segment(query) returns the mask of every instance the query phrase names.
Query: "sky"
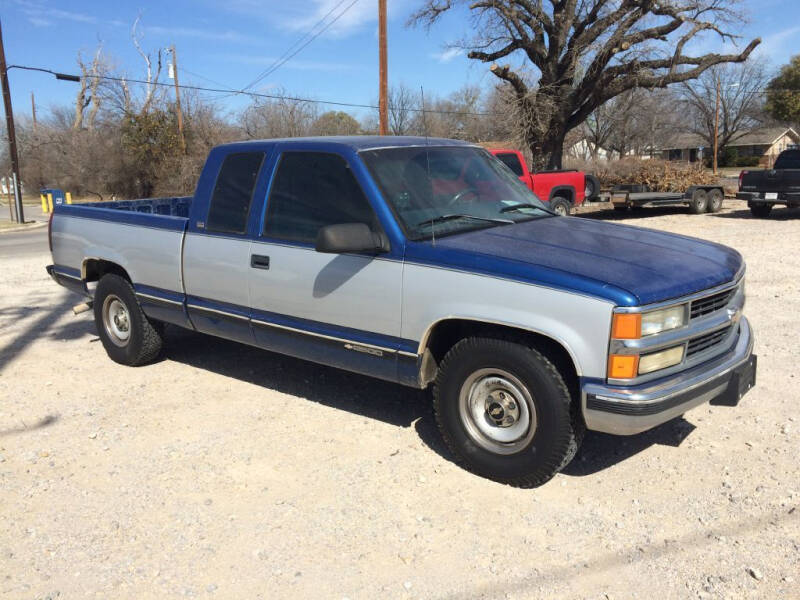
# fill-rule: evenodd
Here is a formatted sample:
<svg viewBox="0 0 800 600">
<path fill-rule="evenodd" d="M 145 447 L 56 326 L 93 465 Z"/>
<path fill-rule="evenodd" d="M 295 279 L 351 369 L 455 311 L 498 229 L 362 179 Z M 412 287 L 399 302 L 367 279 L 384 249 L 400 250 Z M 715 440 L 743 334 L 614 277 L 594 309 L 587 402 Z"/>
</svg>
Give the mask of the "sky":
<svg viewBox="0 0 800 600">
<path fill-rule="evenodd" d="M 180 83 L 239 90 L 252 82 L 333 9 L 325 22 L 342 13 L 338 20 L 297 54 L 251 89 L 264 93 L 276 93 L 358 104 L 374 104 L 378 96 L 377 0 L 160 0 L 132 0 L 113 2 L 106 0 L 0 0 L 0 8 L 7 63 L 47 68 L 64 73 L 78 73 L 76 58 L 79 51 L 90 58 L 99 44 L 120 70 L 135 78 L 144 78 L 144 64 L 131 42 L 131 24 L 140 16 L 141 47 L 150 52 L 174 44 L 177 48 Z M 431 29 L 408 27 L 405 22 L 422 0 L 388 0 L 389 83 L 424 89 L 426 96 L 445 96 L 468 83 L 487 87 L 496 81 L 484 64 L 469 59 L 453 44 L 470 35 L 470 20 L 463 9 L 450 14 Z M 755 36 L 764 39 L 757 55 L 766 57 L 776 68 L 800 49 L 800 0 L 741 0 L 749 21 L 734 26 L 743 37 L 742 46 Z M 9 76 L 16 117 L 31 113 L 31 92 L 35 93 L 38 117 L 54 106 L 73 104 L 77 83 L 58 81 L 50 74 L 11 70 Z M 221 107 L 233 111 L 247 105 L 246 97 L 217 95 Z M 695 49 L 718 50 L 721 45 L 710 35 L 698 42 Z M 369 111 L 352 109 L 358 117 Z"/>
</svg>

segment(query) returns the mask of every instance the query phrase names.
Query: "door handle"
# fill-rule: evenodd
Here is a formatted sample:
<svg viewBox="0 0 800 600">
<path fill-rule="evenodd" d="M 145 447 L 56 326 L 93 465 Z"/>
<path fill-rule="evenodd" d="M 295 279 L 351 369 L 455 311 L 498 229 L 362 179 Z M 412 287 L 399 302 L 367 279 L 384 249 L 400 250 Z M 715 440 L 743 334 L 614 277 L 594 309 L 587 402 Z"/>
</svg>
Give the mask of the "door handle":
<svg viewBox="0 0 800 600">
<path fill-rule="evenodd" d="M 270 257 L 268 256 L 252 254 L 250 264 L 252 268 L 265 269 L 269 269 L 270 265 Z"/>
</svg>

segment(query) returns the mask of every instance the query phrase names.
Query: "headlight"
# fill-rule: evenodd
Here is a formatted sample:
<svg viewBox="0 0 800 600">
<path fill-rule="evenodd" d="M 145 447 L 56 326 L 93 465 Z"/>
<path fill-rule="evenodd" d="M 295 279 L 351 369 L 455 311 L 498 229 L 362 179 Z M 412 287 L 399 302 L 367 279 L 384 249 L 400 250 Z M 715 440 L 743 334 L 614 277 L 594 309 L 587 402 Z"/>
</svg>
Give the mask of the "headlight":
<svg viewBox="0 0 800 600">
<path fill-rule="evenodd" d="M 612 339 L 637 339 L 681 327 L 686 323 L 686 305 L 680 305 L 673 307 L 642 313 L 620 313 L 614 314 L 612 324 Z"/>
<path fill-rule="evenodd" d="M 684 346 L 682 345 L 665 350 L 641 356 L 639 359 L 638 372 L 641 375 L 676 365 L 680 363 L 683 359 L 684 351 Z"/>
<path fill-rule="evenodd" d="M 686 310 L 684 305 L 678 306 L 642 314 L 641 327 L 641 336 L 643 337 L 682 327 L 685 323 Z"/>
</svg>

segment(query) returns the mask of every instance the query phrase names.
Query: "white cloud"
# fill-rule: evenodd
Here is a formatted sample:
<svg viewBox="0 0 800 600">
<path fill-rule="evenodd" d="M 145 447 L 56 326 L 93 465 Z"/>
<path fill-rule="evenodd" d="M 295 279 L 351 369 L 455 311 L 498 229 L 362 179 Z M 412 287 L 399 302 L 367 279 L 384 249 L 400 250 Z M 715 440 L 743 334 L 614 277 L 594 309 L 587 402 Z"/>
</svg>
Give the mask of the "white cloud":
<svg viewBox="0 0 800 600">
<path fill-rule="evenodd" d="M 281 69 L 291 69 L 305 71 L 319 71 L 332 72 L 351 71 L 357 69 L 357 65 L 343 63 L 291 59 L 281 66 Z M 246 55 L 238 54 L 224 54 L 223 58 L 240 63 L 268 67 L 276 63 L 277 57 L 271 56 Z"/>
<path fill-rule="evenodd" d="M 343 0 L 310 0 L 311 10 L 303 10 L 282 19 L 283 25 L 288 29 L 298 31 L 308 31 L 324 18 L 323 22 L 313 31 L 317 31 L 335 19 L 334 23 L 326 30 L 324 35 L 335 37 L 344 37 L 359 30 L 365 25 L 377 20 L 377 3 L 371 0 L 354 0 Z"/>
<path fill-rule="evenodd" d="M 231 30 L 210 30 L 187 27 L 175 27 L 153 26 L 144 25 L 143 30 L 147 32 L 158 35 L 188 37 L 212 41 L 218 41 L 253 44 L 259 44 L 264 42 L 263 38 L 256 37 Z"/>
<path fill-rule="evenodd" d="M 463 54 L 463 50 L 460 48 L 448 48 L 441 52 L 431 54 L 431 57 L 435 59 L 441 63 L 447 63 L 460 56 Z"/>
<path fill-rule="evenodd" d="M 28 20 L 32 24 L 40 27 L 53 25 L 55 21 L 69 21 L 87 24 L 98 24 L 102 22 L 95 15 L 84 13 L 65 10 L 51 7 L 44 3 L 36 0 L 14 0 Z M 114 20 L 107 23 L 116 26 L 121 25 L 120 21 Z"/>
<path fill-rule="evenodd" d="M 800 26 L 794 26 L 764 37 L 762 43 L 759 47 L 760 53 L 770 56 L 783 50 L 788 42 L 792 42 L 792 46 L 796 42 L 796 38 L 800 33 Z"/>
</svg>

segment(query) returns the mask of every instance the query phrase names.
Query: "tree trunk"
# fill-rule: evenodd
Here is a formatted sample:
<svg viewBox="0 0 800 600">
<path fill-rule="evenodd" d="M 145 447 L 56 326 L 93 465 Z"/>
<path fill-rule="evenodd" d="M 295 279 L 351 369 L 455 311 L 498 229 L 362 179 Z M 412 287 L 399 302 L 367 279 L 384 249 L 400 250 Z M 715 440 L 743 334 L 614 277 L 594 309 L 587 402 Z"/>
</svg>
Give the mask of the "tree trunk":
<svg viewBox="0 0 800 600">
<path fill-rule="evenodd" d="M 538 139 L 529 140 L 529 145 L 532 156 L 532 168 L 534 171 L 557 170 L 562 168 L 564 140 L 566 132 L 555 128 L 551 128 Z"/>
</svg>

